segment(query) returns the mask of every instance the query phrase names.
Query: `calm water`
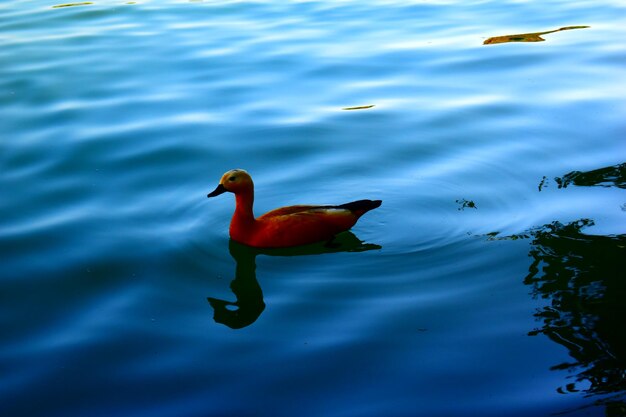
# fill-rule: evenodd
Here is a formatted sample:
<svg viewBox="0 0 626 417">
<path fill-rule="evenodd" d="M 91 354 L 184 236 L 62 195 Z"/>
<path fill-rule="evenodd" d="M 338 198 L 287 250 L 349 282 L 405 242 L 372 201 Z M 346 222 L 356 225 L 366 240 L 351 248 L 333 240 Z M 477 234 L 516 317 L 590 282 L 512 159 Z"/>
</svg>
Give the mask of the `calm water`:
<svg viewBox="0 0 626 417">
<path fill-rule="evenodd" d="M 626 4 L 622 1 L 344 1 L 264 2 L 104 1 L 62 8 L 52 0 L 2 2 L 0 11 L 0 416 L 545 416 L 626 416 L 626 71 Z M 342 203 L 361 198 L 383 199 L 383 206 L 367 215 L 331 249 L 320 245 L 286 251 L 260 252 L 229 242 L 227 230 L 234 203 L 231 195 L 207 200 L 223 171 L 243 167 L 253 175 L 257 188 L 256 213 L 292 203 Z M 522 42 L 524 36 L 484 45 L 487 38 L 523 34 L 542 37 L 545 42 Z M 590 26 L 537 35 L 568 26 Z"/>
</svg>

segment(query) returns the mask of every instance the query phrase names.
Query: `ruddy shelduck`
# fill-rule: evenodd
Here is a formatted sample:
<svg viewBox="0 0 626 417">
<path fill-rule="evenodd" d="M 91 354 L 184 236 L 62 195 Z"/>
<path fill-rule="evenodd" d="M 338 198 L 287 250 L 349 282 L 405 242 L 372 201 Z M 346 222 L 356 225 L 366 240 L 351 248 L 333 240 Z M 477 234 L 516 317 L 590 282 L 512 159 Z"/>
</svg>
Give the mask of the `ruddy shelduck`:
<svg viewBox="0 0 626 417">
<path fill-rule="evenodd" d="M 206 196 L 214 197 L 225 192 L 231 192 L 235 194 L 236 202 L 236 208 L 230 224 L 229 233 L 232 240 L 252 247 L 263 248 L 284 248 L 324 241 L 330 241 L 339 233 L 350 229 L 365 212 L 381 206 L 382 200 L 361 200 L 335 206 L 298 205 L 278 208 L 255 219 L 253 212 L 254 188 L 252 178 L 245 170 L 235 169 L 227 172 L 223 175 L 216 189 Z"/>
</svg>

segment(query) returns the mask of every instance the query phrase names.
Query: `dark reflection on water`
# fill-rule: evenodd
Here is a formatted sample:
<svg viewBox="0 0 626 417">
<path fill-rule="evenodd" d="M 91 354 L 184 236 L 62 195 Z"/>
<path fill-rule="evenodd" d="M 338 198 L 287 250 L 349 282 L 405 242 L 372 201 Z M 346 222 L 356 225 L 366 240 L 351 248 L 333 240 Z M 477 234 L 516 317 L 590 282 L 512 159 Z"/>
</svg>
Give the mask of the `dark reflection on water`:
<svg viewBox="0 0 626 417">
<path fill-rule="evenodd" d="M 532 286 L 532 296 L 549 301 L 548 305 L 538 310 L 534 315 L 541 323 L 540 327 L 530 332 L 531 336 L 542 334 L 566 348 L 572 360 L 553 366 L 552 370 L 568 371 L 574 381 L 556 389 L 561 394 L 581 392 L 586 396 L 594 399 L 593 405 L 606 407 L 606 416 L 626 416 L 626 235 L 592 235 L 583 233 L 583 229 L 595 225 L 592 219 L 580 219 L 567 224 L 556 221 L 517 235 L 499 237 L 497 232 L 488 234 L 489 239 L 502 240 L 532 239 L 529 255 L 533 260 L 523 283 Z M 614 187 L 625 188 L 626 181 L 626 163 L 587 171 L 573 171 L 554 179 L 560 189 L 569 185 Z M 539 185 L 539 192 L 549 183 L 544 175 Z"/>
<path fill-rule="evenodd" d="M 477 206 L 475 202 L 471 200 L 467 200 L 464 198 L 460 199 L 454 201 L 458 204 L 459 204 L 458 211 L 462 211 L 466 208 L 478 209 L 477 208 Z"/>
<path fill-rule="evenodd" d="M 531 233 L 533 243 L 529 253 L 533 260 L 524 282 L 533 287 L 532 294 L 536 297 L 549 300 L 550 304 L 537 311 L 534 315 L 542 324 L 529 335 L 543 334 L 567 348 L 572 361 L 555 365 L 552 370 L 567 370 L 575 381 L 557 389 L 561 393 L 584 391 L 589 396 L 601 396 L 596 403 L 607 405 L 607 415 L 621 416 L 626 415 L 626 274 L 626 235 L 600 236 L 584 234 L 581 229 L 594 224 L 591 220 L 583 219 L 565 225 L 555 222 Z"/>
<path fill-rule="evenodd" d="M 236 263 L 235 277 L 229 286 L 235 295 L 236 301 L 229 301 L 208 297 L 207 299 L 214 311 L 214 320 L 231 328 L 238 329 L 248 326 L 255 322 L 264 310 L 265 306 L 262 290 L 257 280 L 256 273 L 256 255 L 284 256 L 316 255 L 341 252 L 359 252 L 381 248 L 381 246 L 362 242 L 351 232 L 345 232 L 338 235 L 331 243 L 320 243 L 293 248 L 279 249 L 259 249 L 246 246 L 231 240 L 229 244 L 229 251 Z"/>
<path fill-rule="evenodd" d="M 560 177 L 555 177 L 554 180 L 557 184 L 558 188 L 566 188 L 571 185 L 580 186 L 592 186 L 611 187 L 626 188 L 626 163 L 619 164 L 588 171 L 572 171 Z M 544 175 L 538 186 L 538 190 L 541 191 L 549 186 L 550 180 Z"/>
<path fill-rule="evenodd" d="M 242 328 L 254 323 L 265 309 L 265 305 L 262 290 L 256 278 L 256 255 L 251 248 L 248 248 L 231 240 L 229 244 L 229 250 L 231 255 L 236 261 L 235 277 L 229 286 L 236 297 L 235 302 L 209 297 L 207 299 L 214 311 L 214 320 L 227 326 L 234 329 Z"/>
<path fill-rule="evenodd" d="M 486 39 L 483 43 L 484 45 L 514 42 L 542 42 L 546 40 L 540 36 L 561 31 L 576 29 L 589 28 L 589 26 L 567 26 L 569 27 L 564 27 L 554 30 L 541 32 L 529 33 L 510 35 L 499 36 L 493 37 Z"/>
<path fill-rule="evenodd" d="M 608 187 L 615 186 L 621 188 L 626 188 L 626 162 L 612 166 L 606 167 L 584 172 L 578 171 L 573 171 L 564 175 L 565 176 L 555 178 L 559 188 L 565 188 L 569 185 L 584 186 L 599 186 Z"/>
</svg>

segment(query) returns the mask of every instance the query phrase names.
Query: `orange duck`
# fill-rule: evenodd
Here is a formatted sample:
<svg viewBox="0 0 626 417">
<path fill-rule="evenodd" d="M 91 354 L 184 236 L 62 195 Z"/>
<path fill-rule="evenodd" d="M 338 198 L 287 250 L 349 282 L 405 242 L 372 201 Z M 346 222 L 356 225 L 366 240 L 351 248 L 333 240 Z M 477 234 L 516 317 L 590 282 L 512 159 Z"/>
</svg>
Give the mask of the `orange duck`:
<svg viewBox="0 0 626 417">
<path fill-rule="evenodd" d="M 298 205 L 279 208 L 271 211 L 257 218 L 253 215 L 254 186 L 251 177 L 245 170 L 236 169 L 227 172 L 223 175 L 217 188 L 206 197 L 214 197 L 228 191 L 234 193 L 236 198 L 236 208 L 230 224 L 229 232 L 232 240 L 249 246 L 261 248 L 282 248 L 303 245 L 323 241 L 330 241 L 336 235 L 351 228 L 364 213 L 381 205 L 381 200 L 361 200 L 335 206 Z"/>
</svg>

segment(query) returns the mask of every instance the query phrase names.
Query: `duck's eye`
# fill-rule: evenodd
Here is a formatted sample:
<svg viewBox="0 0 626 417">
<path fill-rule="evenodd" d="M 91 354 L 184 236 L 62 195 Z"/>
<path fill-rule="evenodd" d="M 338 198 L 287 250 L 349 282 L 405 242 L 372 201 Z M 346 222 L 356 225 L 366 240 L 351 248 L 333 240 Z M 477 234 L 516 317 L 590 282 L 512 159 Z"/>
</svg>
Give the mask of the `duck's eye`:
<svg viewBox="0 0 626 417">
<path fill-rule="evenodd" d="M 231 181 L 232 182 L 236 180 L 236 176 L 232 176 L 230 177 L 229 177 L 228 181 Z"/>
</svg>

